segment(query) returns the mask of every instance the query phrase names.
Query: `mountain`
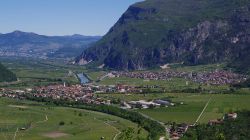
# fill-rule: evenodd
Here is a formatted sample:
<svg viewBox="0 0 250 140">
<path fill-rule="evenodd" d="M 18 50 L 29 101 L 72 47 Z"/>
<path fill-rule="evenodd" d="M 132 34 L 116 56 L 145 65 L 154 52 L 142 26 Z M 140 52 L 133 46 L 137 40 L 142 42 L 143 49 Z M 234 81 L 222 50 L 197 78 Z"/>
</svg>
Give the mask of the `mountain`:
<svg viewBox="0 0 250 140">
<path fill-rule="evenodd" d="M 7 82 L 16 81 L 17 80 L 16 75 L 12 73 L 12 72 L 7 69 L 0 63 L 0 82 Z"/>
<path fill-rule="evenodd" d="M 126 70 L 137 70 L 160 66 L 169 63 L 183 63 L 187 65 L 192 65 L 216 63 L 224 62 L 231 63 L 237 63 L 249 56 L 243 53 L 250 50 L 250 0 L 147 0 L 130 6 L 117 22 L 103 38 L 84 51 L 81 55 L 76 58 L 76 63 L 83 64 L 90 64 L 98 66 L 103 64 L 108 68 Z M 250 66 L 248 61 L 248 66 Z"/>
<path fill-rule="evenodd" d="M 79 51 L 82 51 L 83 49 L 88 47 L 91 43 L 95 42 L 101 38 L 98 36 L 84 36 L 80 35 L 64 36 L 49 36 L 39 35 L 34 33 L 30 33 L 18 31 L 13 31 L 15 32 L 4 34 L 0 34 L 0 56 L 19 56 L 45 58 L 68 58 L 73 57 L 77 55 L 79 55 Z"/>
</svg>

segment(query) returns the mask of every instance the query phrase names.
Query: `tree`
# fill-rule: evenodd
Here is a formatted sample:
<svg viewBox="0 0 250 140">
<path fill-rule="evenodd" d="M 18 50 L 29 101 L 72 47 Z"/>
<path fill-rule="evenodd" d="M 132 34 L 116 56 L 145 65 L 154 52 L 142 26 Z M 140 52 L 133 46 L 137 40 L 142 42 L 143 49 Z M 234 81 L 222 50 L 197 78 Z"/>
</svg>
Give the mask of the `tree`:
<svg viewBox="0 0 250 140">
<path fill-rule="evenodd" d="M 216 140 L 225 140 L 225 137 L 223 133 L 218 133 L 216 137 Z"/>
<path fill-rule="evenodd" d="M 134 128 L 128 127 L 127 129 L 123 130 L 121 135 L 120 140 L 134 140 L 135 131 Z"/>
<path fill-rule="evenodd" d="M 65 122 L 64 121 L 60 121 L 59 124 L 61 126 L 65 125 Z"/>
<path fill-rule="evenodd" d="M 81 117 L 82 115 L 81 111 L 78 115 L 79 116 Z"/>
</svg>

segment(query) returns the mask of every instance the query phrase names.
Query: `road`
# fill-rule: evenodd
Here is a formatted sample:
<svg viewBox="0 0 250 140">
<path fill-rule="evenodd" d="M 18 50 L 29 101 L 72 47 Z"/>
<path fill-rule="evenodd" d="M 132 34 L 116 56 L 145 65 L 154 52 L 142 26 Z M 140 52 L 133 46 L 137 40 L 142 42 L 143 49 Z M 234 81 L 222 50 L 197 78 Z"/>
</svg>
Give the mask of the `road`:
<svg viewBox="0 0 250 140">
<path fill-rule="evenodd" d="M 167 127 L 166 128 L 164 123 L 157 120 L 153 118 L 142 113 L 140 113 L 141 115 L 147 118 L 157 122 L 161 124 L 161 125 L 165 127 L 166 133 L 167 135 L 169 133 Z M 163 136 L 162 137 L 161 136 L 159 140 L 165 140 L 165 138 L 167 137 Z"/>
<path fill-rule="evenodd" d="M 118 139 L 117 138 L 121 133 L 120 129 L 119 131 L 118 129 L 107 122 L 104 122 L 105 124 L 111 127 L 117 131 L 118 132 L 113 139 L 114 140 Z"/>
<path fill-rule="evenodd" d="M 194 127 L 196 125 L 205 111 L 210 102 L 212 98 L 213 97 L 210 97 L 202 111 L 193 125 Z"/>
<path fill-rule="evenodd" d="M 48 117 L 49 116 L 45 115 L 45 119 L 41 121 L 35 122 L 38 123 L 44 123 L 48 121 Z"/>
<path fill-rule="evenodd" d="M 19 132 L 19 128 L 17 128 L 14 134 L 13 140 L 15 140 L 18 132 Z"/>
<path fill-rule="evenodd" d="M 49 116 L 45 115 L 45 120 L 39 121 L 35 123 L 44 123 L 48 121 L 48 117 Z M 19 132 L 19 128 L 17 128 L 14 134 L 13 139 L 14 140 L 15 140 L 18 132 Z"/>
<path fill-rule="evenodd" d="M 115 127 L 108 123 L 110 122 L 108 121 L 103 122 L 102 120 L 98 119 L 95 117 L 94 116 L 94 120 L 97 120 L 104 123 L 105 124 L 111 127 L 117 131 L 118 133 L 114 136 L 113 140 L 116 140 L 117 138 L 121 133 L 121 131 Z"/>
</svg>

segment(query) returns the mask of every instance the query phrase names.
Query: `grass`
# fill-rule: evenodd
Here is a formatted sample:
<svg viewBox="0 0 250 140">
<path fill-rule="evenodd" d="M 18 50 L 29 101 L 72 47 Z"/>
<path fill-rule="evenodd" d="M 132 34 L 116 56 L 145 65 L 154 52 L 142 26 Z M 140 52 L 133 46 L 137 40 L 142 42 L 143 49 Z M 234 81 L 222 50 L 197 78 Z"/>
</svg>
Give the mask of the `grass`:
<svg viewBox="0 0 250 140">
<path fill-rule="evenodd" d="M 218 92 L 221 91 L 225 91 L 229 89 L 229 85 L 202 85 L 198 83 L 182 78 L 173 78 L 170 80 L 169 81 L 165 80 L 145 80 L 136 78 L 120 77 L 117 77 L 113 78 L 106 78 L 97 84 L 106 85 L 110 85 L 123 84 L 133 86 L 152 86 L 156 85 L 160 87 L 160 88 L 164 88 L 167 91 L 171 92 L 176 90 L 181 91 L 179 90 L 192 89 L 197 89 L 201 86 L 204 90 L 209 90 Z M 188 81 L 188 85 L 187 83 Z"/>
<path fill-rule="evenodd" d="M 16 139 L 29 140 L 27 139 L 38 140 L 50 140 L 52 139 L 43 135 L 54 132 L 59 132 L 67 135 L 63 137 L 54 138 L 56 139 L 65 140 L 89 140 L 100 139 L 101 137 L 105 137 L 105 139 L 112 139 L 118 133 L 115 127 L 120 131 L 129 127 L 137 129 L 137 125 L 127 120 L 122 119 L 118 117 L 96 112 L 84 110 L 49 106 L 39 103 L 27 101 L 23 101 L 4 98 L 0 98 L 0 139 L 2 140 L 9 139 L 13 139 L 16 129 L 24 127 L 28 129 L 23 131 L 20 130 L 16 135 Z M 144 130 L 142 130 L 141 136 L 146 137 L 148 133 Z M 112 122 L 111 126 L 104 123 L 107 121 Z M 62 120 L 65 124 L 63 125 L 58 125 Z M 49 121 L 45 121 L 47 115 Z"/>
<path fill-rule="evenodd" d="M 170 65 L 171 69 L 179 71 L 194 72 L 199 72 L 210 71 L 214 71 L 215 69 L 222 70 L 225 68 L 226 68 L 226 64 L 222 63 L 217 63 L 219 64 L 211 64 L 205 65 L 189 66 L 185 66 L 178 64 L 174 65 Z"/>
<path fill-rule="evenodd" d="M 245 109 L 250 110 L 248 103 L 250 99 L 249 89 L 242 89 L 238 91 L 240 95 L 232 94 L 198 94 L 176 93 L 138 94 L 127 95 L 121 94 L 98 94 L 101 98 L 118 99 L 127 101 L 136 100 L 150 100 L 168 97 L 174 102 L 184 102 L 184 105 L 179 105 L 174 107 L 137 110 L 153 118 L 166 123 L 170 121 L 173 122 L 173 121 L 181 123 L 183 122 L 192 123 L 196 120 L 209 98 L 212 97 L 211 101 L 201 118 L 199 122 L 202 123 L 206 123 L 211 119 L 221 118 L 223 114 L 231 110 L 240 110 Z M 44 130 L 49 129 L 52 131 L 61 131 L 69 133 L 70 135 L 78 134 L 91 135 L 93 132 L 92 127 L 85 126 L 84 123 L 97 123 L 94 128 L 105 126 L 103 121 L 109 119 L 111 120 L 118 119 L 120 123 L 112 124 L 121 130 L 123 129 L 122 125 L 127 126 L 126 123 L 134 125 L 128 121 L 115 117 L 103 114 L 98 114 L 93 112 L 78 110 L 83 112 L 83 119 L 79 120 L 78 116 L 73 113 L 76 111 L 68 108 L 57 108 L 53 107 L 49 110 L 47 106 L 27 105 L 30 107 L 23 112 L 16 108 L 6 106 L 12 104 L 20 104 L 20 101 L 10 101 L 1 99 L 0 116 L 1 131 L 7 131 L 12 136 L 17 127 L 20 127 L 44 119 L 47 113 L 52 120 L 51 124 L 51 128 L 41 128 L 40 130 L 35 128 L 27 131 L 34 131 L 34 137 L 43 132 L 49 132 Z M 23 88 L 58 83 L 63 82 L 61 81 L 52 80 L 59 78 L 71 83 L 78 83 L 78 79 L 73 76 L 66 76 L 68 71 L 79 72 L 84 72 L 89 76 L 91 80 L 95 81 L 101 77 L 106 72 L 102 71 L 92 71 L 78 66 L 66 65 L 61 62 L 48 60 L 44 61 L 40 60 L 21 59 L 4 59 L 4 65 L 6 66 L 16 73 L 20 80 L 20 82 L 14 83 L 6 86 L 13 88 Z M 198 88 L 200 84 L 189 81 L 189 85 L 185 85 L 187 80 L 180 78 L 174 78 L 170 81 L 158 80 L 152 80 L 146 81 L 142 79 L 121 77 L 119 78 L 106 78 L 96 84 L 109 85 L 114 85 L 119 83 L 123 84 L 136 86 L 157 85 L 167 90 L 180 90 L 188 88 Z M 177 70 L 184 71 L 208 71 L 213 70 L 216 68 L 221 69 L 225 66 L 214 64 L 216 65 L 211 65 L 180 67 L 178 65 L 170 68 Z M 228 85 L 218 86 L 211 86 L 201 85 L 201 87 L 208 90 L 225 91 L 230 87 Z M 57 116 L 67 123 L 62 127 L 58 127 L 59 121 Z M 111 132 L 100 131 L 100 134 L 106 134 L 114 135 L 115 130 L 110 129 Z M 75 124 L 83 124 L 81 125 L 70 125 L 71 120 Z M 29 136 L 29 134 L 24 133 L 24 139 Z M 98 119 L 93 121 L 93 118 Z M 2 87 L 7 85 L 0 85 Z M 102 116 L 99 118 L 95 116 Z M 27 102 L 23 103 L 26 105 Z"/>
<path fill-rule="evenodd" d="M 201 86 L 203 90 L 219 92 L 222 91 L 226 91 L 229 89 L 229 85 L 209 85 L 197 83 L 183 78 L 173 78 L 169 81 L 165 80 L 147 80 L 135 78 L 123 77 L 116 77 L 114 78 L 105 78 L 101 81 L 97 83 L 103 85 L 111 85 L 122 84 L 134 86 L 151 86 L 156 85 L 160 87 L 160 88 L 164 88 L 167 91 L 171 92 L 177 90 L 192 89 L 196 89 L 200 87 Z M 221 70 L 225 68 L 225 64 L 221 63 L 223 64 L 211 64 L 207 65 L 191 66 L 184 66 L 180 64 L 170 64 L 170 69 L 175 71 L 190 72 L 195 72 L 214 71 L 215 69 L 219 69 Z M 99 76 L 104 74 L 100 72 L 99 72 L 94 72 L 89 75 L 97 75 Z M 164 70 L 157 69 L 149 70 L 159 72 Z M 96 76 L 91 76 L 94 77 Z"/>
<path fill-rule="evenodd" d="M 119 94 L 98 94 L 100 97 L 114 99 L 114 98 L 127 101 L 138 100 L 151 100 L 155 99 L 168 98 L 177 103 L 183 102 L 183 105 L 177 105 L 173 107 L 148 109 L 142 109 L 138 111 L 147 115 L 157 120 L 167 123 L 167 122 L 190 123 L 190 124 L 194 123 L 203 109 L 210 97 L 212 98 L 210 103 L 201 118 L 199 122 L 202 123 L 206 123 L 210 120 L 220 118 L 226 113 L 230 111 L 245 110 L 250 110 L 249 102 L 250 98 L 249 89 L 246 94 L 199 94 L 177 93 L 151 94 L 135 94 L 131 95 Z"/>
<path fill-rule="evenodd" d="M 116 77 L 114 78 L 106 78 L 98 84 L 106 85 L 110 85 L 123 84 L 134 86 L 141 86 L 150 85 L 148 86 L 156 85 L 169 89 L 173 89 L 188 88 L 192 88 L 197 87 L 200 85 L 191 81 L 180 78 L 173 78 L 173 79 L 169 81 L 165 80 L 146 80 L 134 78 L 120 77 Z M 189 84 L 187 85 L 186 86 L 186 82 L 187 80 Z"/>
<path fill-rule="evenodd" d="M 98 80 L 104 75 L 105 75 L 106 72 L 102 71 L 86 71 L 85 74 L 87 74 L 89 78 L 93 81 L 97 81 Z"/>
<path fill-rule="evenodd" d="M 64 64 L 67 62 L 63 62 L 58 60 L 45 60 L 26 58 L 0 58 L 0 62 L 1 60 L 6 67 L 7 67 L 16 74 L 19 80 L 20 81 L 6 84 L 1 83 L 0 85 L 1 87 L 16 88 L 24 88 L 36 86 L 49 85 L 47 84 L 61 83 L 64 81 L 68 83 L 73 84 L 79 83 L 78 79 L 76 78 L 74 74 L 70 75 L 68 75 L 69 71 L 76 72 L 74 73 L 82 72 L 86 70 L 84 67 Z"/>
</svg>

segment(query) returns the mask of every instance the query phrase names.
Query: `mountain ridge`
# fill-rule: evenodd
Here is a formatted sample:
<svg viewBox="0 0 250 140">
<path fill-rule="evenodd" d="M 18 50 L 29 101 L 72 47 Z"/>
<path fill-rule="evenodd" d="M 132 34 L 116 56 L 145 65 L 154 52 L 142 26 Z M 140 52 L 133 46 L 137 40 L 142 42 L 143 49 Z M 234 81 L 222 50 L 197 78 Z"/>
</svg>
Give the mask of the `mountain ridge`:
<svg viewBox="0 0 250 140">
<path fill-rule="evenodd" d="M 100 39 L 100 36 L 87 36 L 79 35 L 61 36 L 51 36 L 41 35 L 31 32 L 24 32 L 16 30 L 10 33 L 2 34 L 0 34 L 0 56 L 20 56 L 31 57 L 48 58 L 52 57 L 53 58 L 69 58 L 79 54 L 79 51 L 83 49 L 88 47 L 89 45 L 90 44 Z"/>
<path fill-rule="evenodd" d="M 127 10 L 105 36 L 91 47 L 85 50 L 81 55 L 76 58 L 76 63 L 86 64 L 90 63 L 97 65 L 105 64 L 106 68 L 125 70 L 137 70 L 155 67 L 168 63 L 184 62 L 187 65 L 193 65 L 226 62 L 231 62 L 240 57 L 243 52 L 249 49 L 250 40 L 249 37 L 250 27 L 249 23 L 250 19 L 250 0 L 230 0 L 226 1 L 220 0 L 189 0 L 185 1 L 181 0 L 148 0 L 146 1 L 137 3 L 131 6 Z"/>
</svg>

